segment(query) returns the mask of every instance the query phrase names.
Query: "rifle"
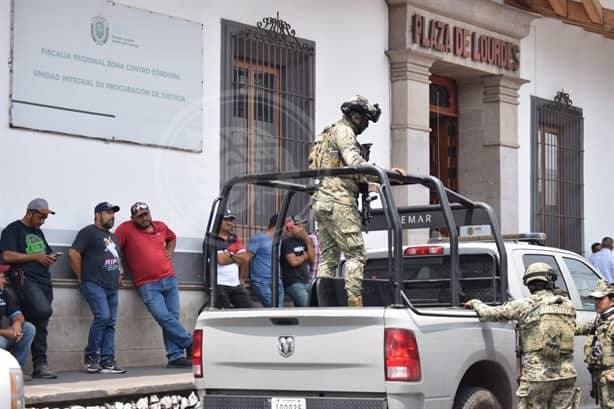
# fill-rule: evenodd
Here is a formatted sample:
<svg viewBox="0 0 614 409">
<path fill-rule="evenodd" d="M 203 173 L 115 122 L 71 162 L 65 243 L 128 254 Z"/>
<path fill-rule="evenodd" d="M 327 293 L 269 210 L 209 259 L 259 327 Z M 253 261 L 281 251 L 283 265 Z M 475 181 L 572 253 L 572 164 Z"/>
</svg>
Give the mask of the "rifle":
<svg viewBox="0 0 614 409">
<path fill-rule="evenodd" d="M 520 335 L 520 325 L 517 323 L 515 327 L 516 350 L 517 374 L 517 384 L 520 385 L 523 367 L 522 361 L 523 351 L 522 339 Z"/>
<path fill-rule="evenodd" d="M 594 398 L 596 404 L 599 404 L 600 399 L 599 394 L 599 381 L 601 369 L 601 366 L 593 365 L 589 365 L 588 369 L 591 375 L 591 389 L 590 396 Z M 596 362 L 600 362 L 603 356 L 603 347 L 600 341 L 594 336 L 591 346 L 591 359 Z"/>
<path fill-rule="evenodd" d="M 359 183 L 359 192 L 361 196 L 361 223 L 365 231 L 368 232 L 368 225 L 372 219 L 371 207 L 370 203 L 378 197 L 374 195 L 371 197 L 369 190 L 369 183 Z M 367 143 L 365 144 L 360 144 L 361 155 L 364 160 L 368 162 L 370 155 L 371 143 Z"/>
<path fill-rule="evenodd" d="M 590 348 L 590 355 L 587 360 L 588 370 L 591 375 L 591 387 L 590 396 L 594 398 L 596 404 L 599 404 L 600 399 L 599 394 L 599 381 L 603 356 L 603 345 L 595 334 L 597 328 L 598 318 L 596 318 L 590 330 L 590 334 L 593 336 Z"/>
</svg>

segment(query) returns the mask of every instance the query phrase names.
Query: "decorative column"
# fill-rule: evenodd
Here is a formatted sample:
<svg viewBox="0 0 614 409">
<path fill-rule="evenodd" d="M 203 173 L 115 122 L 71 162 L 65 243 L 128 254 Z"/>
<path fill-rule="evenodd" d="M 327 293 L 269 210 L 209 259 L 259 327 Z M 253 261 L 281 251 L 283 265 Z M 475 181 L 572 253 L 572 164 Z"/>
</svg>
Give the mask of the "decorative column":
<svg viewBox="0 0 614 409">
<path fill-rule="evenodd" d="M 391 72 L 391 105 L 392 109 L 391 130 L 391 167 L 405 168 L 409 173 L 424 174 L 429 175 L 429 85 L 430 67 L 438 58 L 409 49 L 392 50 L 387 53 L 390 62 Z M 397 206 L 403 206 L 419 204 L 427 204 L 429 199 L 428 191 L 419 185 L 401 188 L 395 188 L 394 196 Z M 428 237 L 428 230 L 417 230 L 406 233 L 404 237 L 405 243 L 423 243 Z"/>
<path fill-rule="evenodd" d="M 459 133 L 463 141 L 459 145 L 459 184 L 461 193 L 475 200 L 485 202 L 494 207 L 503 233 L 518 233 L 518 140 L 517 136 L 518 88 L 528 81 L 519 78 L 500 75 L 491 75 L 458 83 L 459 109 Z"/>
</svg>

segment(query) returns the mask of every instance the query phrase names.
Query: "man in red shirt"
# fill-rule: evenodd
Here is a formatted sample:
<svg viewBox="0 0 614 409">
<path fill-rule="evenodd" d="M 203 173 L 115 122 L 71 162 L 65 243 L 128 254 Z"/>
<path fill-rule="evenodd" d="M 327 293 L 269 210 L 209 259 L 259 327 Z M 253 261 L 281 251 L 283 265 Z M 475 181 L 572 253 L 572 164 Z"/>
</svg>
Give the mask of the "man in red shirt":
<svg viewBox="0 0 614 409">
<path fill-rule="evenodd" d="M 138 202 L 131 206 L 131 221 L 126 221 L 119 226 L 115 233 L 126 262 L 127 266 L 141 299 L 163 330 L 163 337 L 168 360 L 167 367 L 172 368 L 191 367 L 190 353 L 192 340 L 190 333 L 186 331 L 179 321 L 179 292 L 174 268 L 171 260 L 173 255 L 176 243 L 176 235 L 162 221 L 152 221 L 150 209 L 146 203 Z"/>
</svg>

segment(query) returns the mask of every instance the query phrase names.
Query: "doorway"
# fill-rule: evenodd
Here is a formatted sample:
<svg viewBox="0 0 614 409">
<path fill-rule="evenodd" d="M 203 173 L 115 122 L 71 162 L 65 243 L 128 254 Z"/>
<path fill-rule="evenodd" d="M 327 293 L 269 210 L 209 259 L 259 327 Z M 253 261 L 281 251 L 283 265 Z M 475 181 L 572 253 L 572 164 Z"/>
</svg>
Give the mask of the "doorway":
<svg viewBox="0 0 614 409">
<path fill-rule="evenodd" d="M 458 119 L 457 90 L 456 83 L 453 79 L 432 75 L 430 76 L 431 83 L 429 89 L 430 109 L 430 144 L 429 149 L 430 161 L 430 174 L 440 179 L 444 186 L 458 192 Z M 435 195 L 431 194 L 430 202 L 435 203 Z"/>
</svg>

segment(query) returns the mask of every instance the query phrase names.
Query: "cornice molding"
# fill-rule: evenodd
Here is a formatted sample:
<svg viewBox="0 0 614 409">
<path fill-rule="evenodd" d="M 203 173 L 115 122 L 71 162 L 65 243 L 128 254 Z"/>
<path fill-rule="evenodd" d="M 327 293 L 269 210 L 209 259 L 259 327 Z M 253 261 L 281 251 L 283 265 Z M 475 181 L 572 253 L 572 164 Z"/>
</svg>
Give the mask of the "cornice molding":
<svg viewBox="0 0 614 409">
<path fill-rule="evenodd" d="M 462 0 L 462 2 L 455 0 L 385 0 L 389 7 L 396 7 L 405 5 L 415 7 L 435 13 L 439 15 L 474 25 L 493 32 L 503 34 L 519 40 L 527 36 L 529 33 L 532 21 L 541 16 L 539 14 L 520 9 L 503 4 L 497 3 L 491 0 Z"/>
</svg>

